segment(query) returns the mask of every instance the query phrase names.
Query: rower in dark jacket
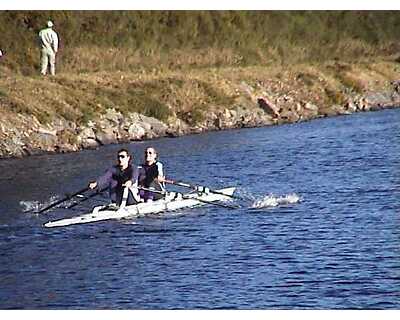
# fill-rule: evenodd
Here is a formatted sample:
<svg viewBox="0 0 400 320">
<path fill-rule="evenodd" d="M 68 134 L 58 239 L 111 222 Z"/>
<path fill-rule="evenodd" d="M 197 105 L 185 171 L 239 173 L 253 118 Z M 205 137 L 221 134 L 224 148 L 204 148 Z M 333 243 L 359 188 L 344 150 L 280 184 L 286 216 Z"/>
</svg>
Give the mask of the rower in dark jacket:
<svg viewBox="0 0 400 320">
<path fill-rule="evenodd" d="M 139 187 L 150 188 L 163 192 L 165 188 L 163 183 L 165 179 L 163 170 L 163 166 L 161 162 L 157 161 L 158 154 L 154 147 L 148 147 L 145 151 L 144 159 L 145 159 L 144 163 L 138 167 L 138 183 Z M 144 190 L 140 190 L 140 196 L 145 202 L 160 199 L 164 196 L 162 194 Z"/>
<path fill-rule="evenodd" d="M 108 187 L 110 196 L 111 202 L 120 206 L 122 199 L 125 187 L 131 188 L 129 194 L 126 205 L 134 204 L 140 201 L 137 191 L 134 187 L 137 186 L 138 169 L 132 164 L 132 157 L 126 149 L 120 149 L 118 152 L 117 161 L 117 165 L 111 166 L 105 173 L 105 174 L 97 178 L 96 181 L 89 183 L 89 188 L 92 189 L 98 188 L 100 190 Z"/>
</svg>

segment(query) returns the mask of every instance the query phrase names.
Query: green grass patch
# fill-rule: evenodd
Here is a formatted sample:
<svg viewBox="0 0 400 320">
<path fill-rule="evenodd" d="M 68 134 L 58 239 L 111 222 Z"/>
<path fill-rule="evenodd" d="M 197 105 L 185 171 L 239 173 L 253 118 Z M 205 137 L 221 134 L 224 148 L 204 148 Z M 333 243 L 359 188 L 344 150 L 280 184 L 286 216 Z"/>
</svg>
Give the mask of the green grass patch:
<svg viewBox="0 0 400 320">
<path fill-rule="evenodd" d="M 328 88 L 324 88 L 324 91 L 327 98 L 327 103 L 330 105 L 343 105 L 345 104 L 347 100 L 346 97 L 341 91 Z"/>
<path fill-rule="evenodd" d="M 363 93 L 364 91 L 364 87 L 360 80 L 357 79 L 345 73 L 338 73 L 337 76 L 339 81 L 347 88 L 348 88 L 357 93 Z"/>
<path fill-rule="evenodd" d="M 163 68 L 181 69 L 188 65 L 195 67 L 264 65 L 274 63 L 283 64 L 301 62 L 307 63 L 322 62 L 332 59 L 347 61 L 355 61 L 362 57 L 371 58 L 378 55 L 390 56 L 399 53 L 398 32 L 400 24 L 400 11 L 208 11 L 167 11 L 163 10 L 141 11 L 22 11 L 3 11 L 0 16 L 0 48 L 9 53 L 1 64 L 15 72 L 27 75 L 39 73 L 39 50 L 36 36 L 50 17 L 53 21 L 61 39 L 57 72 L 81 72 L 86 73 L 104 70 L 112 71 Z"/>
<path fill-rule="evenodd" d="M 8 96 L 7 92 L 6 92 L 0 88 L 0 98 L 4 98 L 8 97 Z"/>
<path fill-rule="evenodd" d="M 317 76 L 310 73 L 305 72 L 301 72 L 297 74 L 296 79 L 298 81 L 309 87 L 313 86 L 314 84 L 314 83 L 318 82 L 318 78 Z"/>
<path fill-rule="evenodd" d="M 192 110 L 184 112 L 180 112 L 178 113 L 178 117 L 187 123 L 191 126 L 194 126 L 199 124 L 205 120 L 205 114 L 206 110 L 203 107 L 199 106 L 194 106 Z"/>
</svg>

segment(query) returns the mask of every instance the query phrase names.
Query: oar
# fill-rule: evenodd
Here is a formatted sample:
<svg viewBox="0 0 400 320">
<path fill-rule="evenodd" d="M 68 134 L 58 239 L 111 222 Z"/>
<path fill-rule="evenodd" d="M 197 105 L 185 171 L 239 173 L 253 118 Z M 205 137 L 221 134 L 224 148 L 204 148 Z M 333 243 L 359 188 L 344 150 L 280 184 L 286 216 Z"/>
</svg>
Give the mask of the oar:
<svg viewBox="0 0 400 320">
<path fill-rule="evenodd" d="M 186 196 L 182 194 L 182 198 L 185 199 L 191 199 L 208 204 L 209 204 L 226 208 L 233 209 L 237 209 L 241 207 L 231 205 L 223 204 L 211 201 L 209 201 L 195 197 Z M 157 190 L 152 188 L 138 187 L 137 188 L 141 190 L 148 191 L 164 195 L 165 195 L 169 192 Z"/>
<path fill-rule="evenodd" d="M 193 185 L 185 182 L 179 181 L 177 181 L 166 179 L 163 182 L 179 186 L 188 188 L 201 192 L 208 192 L 233 198 L 234 199 L 243 200 L 245 201 L 249 200 L 235 195 L 224 194 L 226 193 L 211 189 L 207 187 L 197 185 Z"/>
<path fill-rule="evenodd" d="M 89 190 L 89 189 L 90 188 L 86 187 L 82 189 L 73 193 L 74 194 L 67 194 L 66 197 L 63 198 L 43 208 L 37 212 L 36 213 L 38 214 L 48 210 L 66 201 L 71 199 L 76 196 Z"/>
<path fill-rule="evenodd" d="M 66 209 L 70 209 L 92 198 L 100 194 L 109 188 L 107 187 L 106 187 L 93 193 L 88 196 L 87 196 L 80 200 L 66 207 Z"/>
</svg>

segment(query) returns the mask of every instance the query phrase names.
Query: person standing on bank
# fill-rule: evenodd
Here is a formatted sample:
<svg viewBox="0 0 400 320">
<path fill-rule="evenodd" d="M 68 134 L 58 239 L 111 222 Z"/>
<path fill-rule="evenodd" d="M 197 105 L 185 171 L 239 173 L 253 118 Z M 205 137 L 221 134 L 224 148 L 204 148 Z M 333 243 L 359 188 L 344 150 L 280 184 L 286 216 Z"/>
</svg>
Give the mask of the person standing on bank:
<svg viewBox="0 0 400 320">
<path fill-rule="evenodd" d="M 49 63 L 50 65 L 50 71 L 51 75 L 55 76 L 55 68 L 56 56 L 58 49 L 58 43 L 59 41 L 57 33 L 52 29 L 54 25 L 52 21 L 47 21 L 47 28 L 43 29 L 39 32 L 39 38 L 41 49 L 41 74 L 46 75 Z"/>
<path fill-rule="evenodd" d="M 131 188 L 129 194 L 126 204 L 129 205 L 141 202 L 136 188 L 137 186 L 138 169 L 132 164 L 132 157 L 126 149 L 120 149 L 117 154 L 117 164 L 111 167 L 101 176 L 94 181 L 89 183 L 89 189 L 96 189 L 101 190 L 108 187 L 111 201 L 120 207 L 121 204 L 125 187 Z"/>
<path fill-rule="evenodd" d="M 153 188 L 159 191 L 166 191 L 163 183 L 165 179 L 163 170 L 163 166 L 161 162 L 157 161 L 158 154 L 154 147 L 149 147 L 145 149 L 144 162 L 139 168 L 138 175 L 138 183 L 139 187 L 149 188 Z M 142 199 L 146 202 L 160 199 L 164 196 L 162 194 L 156 193 L 149 191 L 144 190 L 140 190 L 139 194 Z"/>
</svg>

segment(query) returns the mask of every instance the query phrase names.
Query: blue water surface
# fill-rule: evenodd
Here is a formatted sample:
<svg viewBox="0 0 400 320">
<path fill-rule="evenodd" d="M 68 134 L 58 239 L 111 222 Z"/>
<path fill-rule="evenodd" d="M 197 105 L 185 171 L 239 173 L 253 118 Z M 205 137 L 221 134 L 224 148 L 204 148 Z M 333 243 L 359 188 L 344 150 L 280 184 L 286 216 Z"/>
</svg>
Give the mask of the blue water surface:
<svg viewBox="0 0 400 320">
<path fill-rule="evenodd" d="M 400 110 L 393 109 L 287 125 L 216 132 L 171 139 L 167 138 L 124 145 L 113 145 L 77 153 L 35 156 L 23 159 L 0 160 L 0 309 L 400 309 Z M 83 187 L 115 161 L 115 153 L 121 147 L 128 147 L 135 155 L 134 163 L 139 163 L 145 147 L 151 145 L 157 147 L 168 177 L 212 187 L 237 186 L 239 195 L 254 198 L 248 201 L 235 201 L 243 207 L 234 210 L 215 206 L 205 206 L 156 217 L 139 218 L 133 221 L 112 221 L 50 229 L 42 227 L 46 221 L 80 214 L 62 209 L 39 215 L 23 211 L 25 204 L 43 203 Z M 252 201 L 298 195 L 301 202 L 252 208 Z"/>
</svg>

